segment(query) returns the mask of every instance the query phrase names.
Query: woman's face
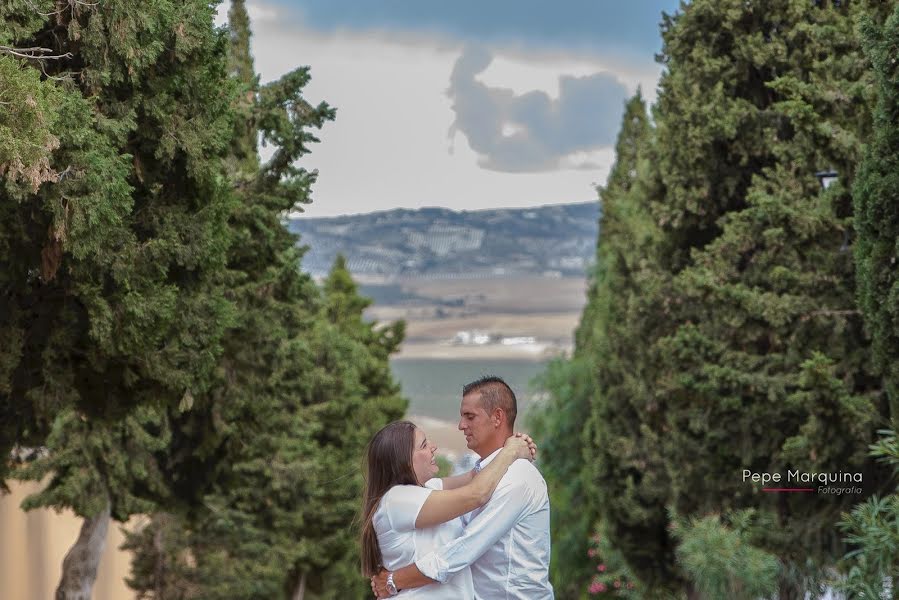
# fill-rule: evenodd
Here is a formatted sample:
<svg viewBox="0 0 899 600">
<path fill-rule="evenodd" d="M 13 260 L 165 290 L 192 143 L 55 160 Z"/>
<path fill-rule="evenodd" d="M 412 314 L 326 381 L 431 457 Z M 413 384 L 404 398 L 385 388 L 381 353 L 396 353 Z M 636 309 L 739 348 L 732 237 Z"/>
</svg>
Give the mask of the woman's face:
<svg viewBox="0 0 899 600">
<path fill-rule="evenodd" d="M 416 427 L 412 457 L 412 463 L 413 469 L 419 484 L 423 484 L 436 475 L 439 469 L 437 464 L 435 455 L 437 446 L 428 440 L 424 432 L 420 429 Z"/>
</svg>

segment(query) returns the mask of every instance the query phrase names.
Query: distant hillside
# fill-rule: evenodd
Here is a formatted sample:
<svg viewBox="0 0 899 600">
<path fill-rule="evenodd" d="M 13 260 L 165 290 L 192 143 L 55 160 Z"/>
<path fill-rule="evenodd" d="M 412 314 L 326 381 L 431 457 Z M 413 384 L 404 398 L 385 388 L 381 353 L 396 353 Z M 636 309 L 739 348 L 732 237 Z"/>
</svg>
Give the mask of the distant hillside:
<svg viewBox="0 0 899 600">
<path fill-rule="evenodd" d="M 288 223 L 289 230 L 301 236 L 300 243 L 311 248 L 303 258 L 303 269 L 315 275 L 326 274 L 336 255 L 341 252 L 347 257 L 350 270 L 355 274 L 419 276 L 426 277 L 540 275 L 583 276 L 595 253 L 599 212 L 597 202 L 518 209 L 499 209 L 459 212 L 441 208 L 403 209 L 359 215 L 324 218 L 293 217 Z"/>
</svg>

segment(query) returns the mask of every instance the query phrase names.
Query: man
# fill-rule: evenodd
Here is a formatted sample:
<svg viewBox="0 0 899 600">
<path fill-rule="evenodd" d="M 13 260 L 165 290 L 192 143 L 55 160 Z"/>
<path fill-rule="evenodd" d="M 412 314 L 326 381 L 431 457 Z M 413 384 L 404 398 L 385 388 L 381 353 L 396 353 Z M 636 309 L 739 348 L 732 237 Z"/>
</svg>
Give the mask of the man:
<svg viewBox="0 0 899 600">
<path fill-rule="evenodd" d="M 546 485 L 538 470 L 528 461 L 518 460 L 509 468 L 486 505 L 461 517 L 466 528 L 463 536 L 437 551 L 421 557 L 414 563 L 392 573 L 384 571 L 372 578 L 372 587 L 379 598 L 389 597 L 401 590 L 444 581 L 454 573 L 470 565 L 477 600 L 551 600 L 555 597 L 547 575 L 550 557 L 549 504 Z M 481 457 L 475 467 L 476 471 L 490 462 L 512 433 L 517 411 L 517 401 L 511 388 L 499 377 L 484 377 L 464 387 L 458 428 L 464 433 L 469 448 Z"/>
</svg>

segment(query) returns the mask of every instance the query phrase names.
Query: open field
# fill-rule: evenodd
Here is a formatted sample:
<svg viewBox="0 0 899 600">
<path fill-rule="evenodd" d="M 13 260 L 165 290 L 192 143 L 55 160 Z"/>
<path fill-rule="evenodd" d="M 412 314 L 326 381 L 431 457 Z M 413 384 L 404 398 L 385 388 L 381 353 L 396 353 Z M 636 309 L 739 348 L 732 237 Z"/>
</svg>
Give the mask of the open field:
<svg viewBox="0 0 899 600">
<path fill-rule="evenodd" d="M 586 301 L 586 278 L 523 276 L 518 277 L 465 278 L 439 279 L 418 278 L 362 279 L 363 292 L 372 294 L 377 305 L 423 306 L 429 304 L 446 308 L 456 307 L 482 312 L 496 312 L 518 314 L 573 312 L 580 312 Z"/>
<path fill-rule="evenodd" d="M 437 359 L 472 358 L 506 358 L 541 360 L 570 349 L 574 330 L 585 302 L 586 280 L 581 278 L 520 277 L 516 278 L 420 279 L 368 280 L 362 292 L 371 296 L 376 303 L 366 311 L 366 317 L 384 322 L 402 319 L 407 322 L 406 341 L 398 358 L 433 358 Z M 477 331 L 503 337 L 534 337 L 536 343 L 517 346 L 493 343 L 482 345 L 456 345 L 450 344 L 458 332 Z"/>
<path fill-rule="evenodd" d="M 434 279 L 365 281 L 362 293 L 373 297 L 376 303 L 366 311 L 366 317 L 384 322 L 402 319 L 407 323 L 406 338 L 399 353 L 391 358 L 391 369 L 409 401 L 408 413 L 419 419 L 428 419 L 426 428 L 433 431 L 438 444 L 453 461 L 465 452 L 464 439 L 455 428 L 462 385 L 484 375 L 497 375 L 509 382 L 518 397 L 520 418 L 517 427 L 526 427 L 528 407 L 539 400 L 541 393 L 530 385 L 544 370 L 549 359 L 571 349 L 574 330 L 584 304 L 586 283 L 584 279 L 544 277 L 500 278 Z M 458 332 L 476 332 L 492 335 L 490 343 L 452 343 Z M 500 338 L 521 338 L 515 343 L 503 344 Z"/>
<path fill-rule="evenodd" d="M 542 362 L 571 351 L 571 346 L 567 344 L 541 343 L 506 346 L 498 344 L 490 344 L 478 346 L 430 342 L 405 342 L 398 354 L 394 355 L 393 359 L 399 361 L 415 359 L 450 360 L 516 360 Z"/>
</svg>

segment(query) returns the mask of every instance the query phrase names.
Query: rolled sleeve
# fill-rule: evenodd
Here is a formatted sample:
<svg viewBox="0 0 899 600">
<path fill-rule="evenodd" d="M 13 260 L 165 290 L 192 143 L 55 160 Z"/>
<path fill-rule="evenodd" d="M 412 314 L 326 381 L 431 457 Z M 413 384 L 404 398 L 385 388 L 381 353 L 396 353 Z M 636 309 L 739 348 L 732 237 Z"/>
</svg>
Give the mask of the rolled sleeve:
<svg viewBox="0 0 899 600">
<path fill-rule="evenodd" d="M 421 557 L 415 563 L 422 574 L 436 581 L 443 583 L 452 575 L 475 562 L 480 557 L 505 534 L 509 532 L 527 510 L 532 496 L 531 489 L 523 482 L 515 482 L 510 485 L 497 489 L 483 510 L 466 526 L 464 534 L 452 542 L 435 551 Z"/>
<path fill-rule="evenodd" d="M 416 566 L 423 575 L 433 580 L 444 584 L 449 577 L 448 566 L 446 562 L 440 559 L 436 552 L 431 552 L 415 562 Z"/>
</svg>

